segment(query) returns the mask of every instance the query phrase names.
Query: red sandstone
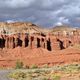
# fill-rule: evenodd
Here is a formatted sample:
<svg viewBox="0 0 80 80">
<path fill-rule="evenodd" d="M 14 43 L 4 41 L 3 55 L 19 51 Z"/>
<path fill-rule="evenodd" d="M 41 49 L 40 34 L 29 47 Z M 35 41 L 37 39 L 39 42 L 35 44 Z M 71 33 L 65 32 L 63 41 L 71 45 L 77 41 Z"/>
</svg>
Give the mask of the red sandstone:
<svg viewBox="0 0 80 80">
<path fill-rule="evenodd" d="M 64 64 L 76 62 L 80 62 L 80 50 L 73 48 L 69 48 L 71 47 L 75 46 L 74 45 L 79 43 L 80 42 L 79 39 L 73 39 L 75 38 L 74 34 L 71 38 L 69 37 L 61 37 L 51 36 L 51 35 L 47 37 L 39 36 L 41 35 L 36 36 L 34 35 L 30 36 L 26 35 L 28 36 L 24 35 L 26 34 L 22 34 L 17 36 L 13 35 L 9 36 L 7 35 L 8 36 L 2 35 L 4 36 L 0 38 L 1 39 L 1 43 L 0 46 L 1 44 L 0 57 L 0 66 L 5 67 L 14 67 L 17 60 L 20 60 L 26 65 L 24 66 L 28 65 L 37 64 L 35 65 L 41 66 L 45 64 L 47 64 L 51 66 L 51 65 L 60 64 Z M 4 39 L 5 41 L 5 42 L 3 41 Z M 77 38 L 80 36 L 76 37 Z M 29 44 L 28 42 L 29 40 Z"/>
<path fill-rule="evenodd" d="M 68 33 L 64 34 L 63 32 L 56 32 L 56 34 L 49 33 L 44 35 L 43 33 L 43 35 L 40 33 L 29 33 L 31 34 L 27 33 L 18 33 L 18 32 L 14 34 L 6 35 L 8 34 L 1 34 L 0 37 L 0 67 L 14 67 L 17 60 L 21 60 L 24 64 L 25 66 L 28 65 L 37 64 L 35 65 L 41 66 L 45 64 L 47 64 L 51 66 L 57 64 L 66 64 L 76 62 L 80 62 L 80 50 L 73 47 L 73 46 L 78 45 L 80 45 L 80 31 L 76 30 L 72 30 L 71 32 L 73 33 L 66 34 Z M 17 26 L 21 25 L 21 27 L 26 26 L 24 25 L 32 26 L 32 24 L 16 23 L 18 24 L 12 24 L 13 26 Z M 34 29 L 36 31 L 32 31 L 35 32 L 39 29 Z M 10 24 L 5 23 L 5 24 L 10 25 Z M 33 27 L 31 28 L 33 29 Z"/>
</svg>

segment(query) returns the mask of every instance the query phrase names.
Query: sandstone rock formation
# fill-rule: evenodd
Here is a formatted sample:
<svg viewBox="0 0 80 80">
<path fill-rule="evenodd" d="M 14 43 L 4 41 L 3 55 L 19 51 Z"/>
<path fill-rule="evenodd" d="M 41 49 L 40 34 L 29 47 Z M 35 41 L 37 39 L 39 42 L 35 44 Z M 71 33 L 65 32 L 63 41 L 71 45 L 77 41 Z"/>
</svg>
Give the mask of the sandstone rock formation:
<svg viewBox="0 0 80 80">
<path fill-rule="evenodd" d="M 55 28 L 50 30 L 44 29 L 39 27 L 34 24 L 25 22 L 6 23 L 5 21 L 5 23 L 1 22 L 0 25 L 0 67 L 1 65 L 3 66 L 14 66 L 15 63 L 17 59 L 21 59 L 26 65 L 26 61 L 29 63 L 27 63 L 28 65 L 33 64 L 39 64 L 41 65 L 47 63 L 48 60 L 50 64 L 54 64 L 56 61 L 55 57 L 53 57 L 53 53 L 58 53 L 59 55 L 59 52 L 62 53 L 64 52 L 65 53 L 67 52 L 68 48 L 73 47 L 75 45 L 80 44 L 80 30 L 78 29 L 72 28 L 66 27 L 68 26 L 64 27 L 64 26 Z M 61 62 L 59 63 L 63 62 L 63 63 L 66 61 L 62 61 L 61 57 L 61 55 L 59 60 L 58 58 L 57 64 L 60 59 L 61 59 Z M 37 60 L 38 59 L 39 63 L 36 62 Z M 45 60 L 43 59 L 44 57 L 45 55 Z M 53 59 L 54 58 L 55 61 L 52 61 Z M 37 58 L 41 57 L 40 59 Z M 78 51 L 79 53 L 80 51 L 80 50 Z M 50 56 L 50 57 L 47 56 L 51 55 Z M 71 61 L 73 59 L 72 57 Z M 78 61 L 80 59 L 79 57 Z M 42 60 L 42 64 L 41 62 Z M 70 50 L 71 52 L 71 49 Z M 52 54 L 49 54 L 50 53 Z M 31 60 L 32 59 L 34 60 Z M 66 60 L 67 62 L 67 59 Z M 11 63 L 8 63 L 9 62 Z M 5 65 L 4 64 L 5 62 Z"/>
<path fill-rule="evenodd" d="M 2 33 L 9 34 L 22 33 L 41 33 L 41 31 L 40 27 L 39 27 L 36 25 L 31 23 L 23 22 L 19 22 L 11 23 L 1 22 L 0 25 L 0 32 Z"/>
</svg>

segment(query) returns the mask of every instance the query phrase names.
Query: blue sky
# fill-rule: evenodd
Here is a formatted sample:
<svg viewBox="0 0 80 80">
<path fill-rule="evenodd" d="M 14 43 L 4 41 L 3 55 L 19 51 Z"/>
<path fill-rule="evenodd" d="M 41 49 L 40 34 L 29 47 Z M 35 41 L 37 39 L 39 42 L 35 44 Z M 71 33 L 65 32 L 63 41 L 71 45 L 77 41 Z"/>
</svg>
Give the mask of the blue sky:
<svg viewBox="0 0 80 80">
<path fill-rule="evenodd" d="M 67 24 L 72 26 L 79 27 L 80 25 L 80 0 L 0 0 L 0 21 L 5 21 L 9 22 L 18 21 L 25 21 L 32 22 L 39 25 L 46 27 L 51 27 L 57 25 Z"/>
</svg>

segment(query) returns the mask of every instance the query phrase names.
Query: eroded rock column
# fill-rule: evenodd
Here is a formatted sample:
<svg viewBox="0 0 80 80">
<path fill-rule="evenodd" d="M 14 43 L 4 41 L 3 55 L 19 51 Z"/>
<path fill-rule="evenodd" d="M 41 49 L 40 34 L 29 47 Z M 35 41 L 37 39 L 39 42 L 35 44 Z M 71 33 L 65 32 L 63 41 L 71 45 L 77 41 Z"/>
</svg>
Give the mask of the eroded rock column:
<svg viewBox="0 0 80 80">
<path fill-rule="evenodd" d="M 45 39 L 43 38 L 41 38 L 41 47 L 44 48 L 45 48 Z"/>
<path fill-rule="evenodd" d="M 73 34 L 73 42 L 74 46 L 75 44 L 79 44 L 79 33 L 76 31 L 74 31 Z"/>
<path fill-rule="evenodd" d="M 7 35 L 5 42 L 5 48 L 9 48 L 9 37 Z"/>
<path fill-rule="evenodd" d="M 14 47 L 14 37 L 11 37 L 11 47 L 9 47 L 13 49 Z"/>
<path fill-rule="evenodd" d="M 19 46 L 18 45 L 18 40 L 15 36 L 15 47 Z"/>
<path fill-rule="evenodd" d="M 60 40 L 59 42 L 55 36 L 54 38 L 52 38 L 51 42 L 51 46 L 52 50 L 60 50 L 61 49 L 60 46 Z"/>
<path fill-rule="evenodd" d="M 33 40 L 34 42 L 34 36 L 30 36 L 29 41 L 29 45 L 30 49 L 32 49 L 34 45 Z"/>
</svg>

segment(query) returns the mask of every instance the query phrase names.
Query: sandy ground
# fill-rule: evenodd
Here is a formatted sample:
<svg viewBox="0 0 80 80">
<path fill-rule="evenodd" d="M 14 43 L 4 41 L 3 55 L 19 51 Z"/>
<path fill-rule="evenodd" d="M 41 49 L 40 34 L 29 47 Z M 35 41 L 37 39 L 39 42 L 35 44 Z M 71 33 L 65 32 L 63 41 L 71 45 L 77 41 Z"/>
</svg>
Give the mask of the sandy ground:
<svg viewBox="0 0 80 80">
<path fill-rule="evenodd" d="M 18 47 L 14 49 L 7 49 L 9 50 L 3 49 L 5 50 L 0 50 L 0 67 L 11 67 L 15 66 L 15 64 L 17 60 L 21 60 L 24 64 L 25 66 L 28 65 L 37 64 L 35 65 L 41 66 L 45 64 L 47 64 L 51 66 L 58 64 L 60 65 L 64 64 L 68 64 L 76 62 L 78 62 L 79 64 L 80 60 L 80 49 L 72 48 L 68 48 L 63 50 L 53 51 L 49 51 L 45 49 L 41 48 L 36 49 L 35 47 L 35 49 L 25 48 Z"/>
</svg>

